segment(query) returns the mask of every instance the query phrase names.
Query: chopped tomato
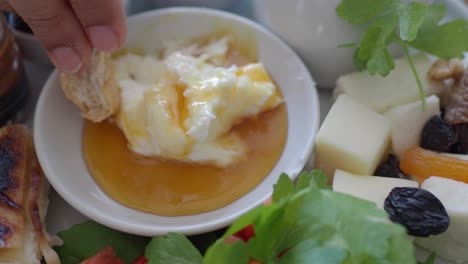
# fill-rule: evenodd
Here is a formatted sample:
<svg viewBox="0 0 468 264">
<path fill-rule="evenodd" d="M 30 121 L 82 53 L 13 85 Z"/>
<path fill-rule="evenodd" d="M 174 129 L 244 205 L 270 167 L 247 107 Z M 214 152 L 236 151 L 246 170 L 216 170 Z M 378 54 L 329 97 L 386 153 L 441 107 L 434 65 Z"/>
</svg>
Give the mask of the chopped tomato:
<svg viewBox="0 0 468 264">
<path fill-rule="evenodd" d="M 244 228 L 233 235 L 234 236 L 239 238 L 245 242 L 248 242 L 255 234 L 254 228 L 252 224 L 249 225 L 245 227 Z"/>
<path fill-rule="evenodd" d="M 115 253 L 113 249 L 112 248 L 108 246 L 99 252 L 94 256 L 80 263 L 83 264 L 125 264 L 123 261 L 117 258 Z"/>
<path fill-rule="evenodd" d="M 144 257 L 146 256 L 142 255 L 140 256 L 131 263 L 133 264 L 145 264 L 149 261 Z"/>
</svg>

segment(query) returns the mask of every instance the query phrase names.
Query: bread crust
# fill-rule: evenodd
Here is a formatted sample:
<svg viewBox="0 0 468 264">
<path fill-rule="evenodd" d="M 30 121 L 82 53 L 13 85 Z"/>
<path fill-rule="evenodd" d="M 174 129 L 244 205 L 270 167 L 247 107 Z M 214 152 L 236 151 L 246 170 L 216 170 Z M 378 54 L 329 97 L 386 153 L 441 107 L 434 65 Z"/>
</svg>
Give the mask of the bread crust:
<svg viewBox="0 0 468 264">
<path fill-rule="evenodd" d="M 110 53 L 93 50 L 92 57 L 90 63 L 86 68 L 79 72 L 74 74 L 68 73 L 61 73 L 61 83 L 62 89 L 67 98 L 73 102 L 80 110 L 83 117 L 94 122 L 100 122 L 112 116 L 118 111 L 120 104 L 120 92 L 115 79 L 115 67 Z"/>
</svg>

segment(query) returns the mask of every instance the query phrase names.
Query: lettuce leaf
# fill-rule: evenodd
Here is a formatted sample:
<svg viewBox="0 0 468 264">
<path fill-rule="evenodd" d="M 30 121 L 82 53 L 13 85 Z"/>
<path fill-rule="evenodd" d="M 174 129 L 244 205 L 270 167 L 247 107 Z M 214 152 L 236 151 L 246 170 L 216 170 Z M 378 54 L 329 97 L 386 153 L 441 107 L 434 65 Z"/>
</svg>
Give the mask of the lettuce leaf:
<svg viewBox="0 0 468 264">
<path fill-rule="evenodd" d="M 145 256 L 148 261 L 148 264 L 202 264 L 203 259 L 200 253 L 190 241 L 185 236 L 175 233 L 170 233 L 164 237 L 157 237 L 153 238 L 146 248 L 145 252 Z"/>
<path fill-rule="evenodd" d="M 83 223 L 75 225 L 69 229 L 58 233 L 58 235 L 64 242 L 63 246 L 55 247 L 57 254 L 58 254 L 62 264 L 76 264 L 86 259 L 95 255 L 100 251 L 107 246 L 111 247 L 115 250 L 117 257 L 128 263 L 132 261 L 144 252 L 144 249 L 149 240 L 149 238 L 142 237 L 123 233 L 109 228 L 92 221 L 88 221 Z"/>
</svg>

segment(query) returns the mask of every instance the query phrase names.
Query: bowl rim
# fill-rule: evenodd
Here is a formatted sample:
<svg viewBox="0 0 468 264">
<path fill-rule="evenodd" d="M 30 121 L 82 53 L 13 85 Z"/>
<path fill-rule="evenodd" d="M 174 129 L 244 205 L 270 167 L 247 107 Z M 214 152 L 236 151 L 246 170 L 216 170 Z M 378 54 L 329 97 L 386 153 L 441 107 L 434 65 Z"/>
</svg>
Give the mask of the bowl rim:
<svg viewBox="0 0 468 264">
<path fill-rule="evenodd" d="M 251 204 L 247 204 L 240 210 L 209 220 L 202 224 L 197 224 L 187 223 L 187 225 L 175 227 L 170 227 L 154 226 L 150 230 L 141 228 L 133 222 L 120 219 L 112 216 L 104 211 L 96 210 L 90 210 L 88 204 L 68 193 L 64 185 L 57 183 L 54 177 L 47 176 L 54 174 L 51 165 L 45 161 L 43 155 L 47 155 L 46 146 L 36 140 L 42 137 L 40 129 L 34 129 L 34 143 L 39 161 L 47 178 L 54 189 L 65 201 L 82 214 L 99 223 L 114 229 L 133 234 L 147 236 L 151 236 L 159 234 L 164 234 L 168 232 L 176 232 L 188 235 L 203 233 L 225 227 L 229 225 L 238 218 L 258 206 L 272 194 L 272 190 L 265 193 L 264 198 Z M 290 178 L 295 179 L 304 168 L 307 163 L 312 156 L 315 135 L 317 134 L 320 122 L 320 109 L 319 98 L 317 88 L 310 73 L 305 65 L 298 55 L 279 37 L 256 22 L 241 16 L 228 12 L 206 8 L 194 7 L 172 7 L 148 11 L 128 17 L 127 23 L 131 23 L 132 20 L 141 18 L 181 13 L 193 13 L 199 15 L 215 16 L 224 19 L 234 20 L 255 30 L 255 32 L 261 32 L 276 42 L 287 52 L 295 56 L 298 64 L 307 74 L 301 76 L 304 82 L 313 84 L 313 87 L 308 88 L 313 95 L 310 99 L 311 103 L 315 109 L 314 113 L 309 113 L 312 126 L 312 133 L 307 136 L 307 143 L 303 145 L 300 152 L 303 152 L 299 165 L 294 167 L 294 171 L 290 171 Z M 45 106 L 46 97 L 46 93 L 42 91 L 36 106 L 36 113 L 34 119 L 34 124 L 41 124 L 39 118 L 45 114 L 39 114 Z M 59 77 L 59 72 L 54 69 L 44 86 L 45 90 L 49 90 Z M 256 190 L 258 186 L 252 190 L 242 196 L 242 197 Z M 176 216 L 181 218 L 194 216 L 192 214 L 187 216 Z M 205 213 L 211 213 L 217 210 L 213 210 Z M 125 206 L 129 210 L 136 210 Z M 231 204 L 236 203 L 237 200 L 230 203 Z"/>
</svg>

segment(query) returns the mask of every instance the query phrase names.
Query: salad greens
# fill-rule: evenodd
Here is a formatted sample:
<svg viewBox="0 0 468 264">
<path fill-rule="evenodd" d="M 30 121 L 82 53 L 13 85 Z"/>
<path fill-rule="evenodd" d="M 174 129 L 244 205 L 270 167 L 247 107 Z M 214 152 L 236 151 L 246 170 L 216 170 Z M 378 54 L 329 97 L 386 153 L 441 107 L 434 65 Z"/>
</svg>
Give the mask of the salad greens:
<svg viewBox="0 0 468 264">
<path fill-rule="evenodd" d="M 63 246 L 57 247 L 55 249 L 60 259 L 62 264 L 76 264 L 96 254 L 106 246 L 110 246 L 115 250 L 118 257 L 127 263 L 129 263 L 144 252 L 144 248 L 149 243 L 149 238 L 142 237 L 119 232 L 91 221 L 88 221 L 81 224 L 78 224 L 67 230 L 60 232 L 57 234 L 64 242 Z"/>
<path fill-rule="evenodd" d="M 387 75 L 395 68 L 395 62 L 388 49 L 390 44 L 397 43 L 403 47 L 405 54 L 414 74 L 421 96 L 424 110 L 425 108 L 425 93 L 409 52 L 410 47 L 429 53 L 443 59 L 449 59 L 455 57 L 463 58 L 463 51 L 468 51 L 468 21 L 461 19 L 454 20 L 443 24 L 440 23 L 446 12 L 445 4 L 414 2 L 405 3 L 400 0 L 343 0 L 336 8 L 337 15 L 351 24 L 363 25 L 367 27 L 359 43 L 353 45 L 347 44 L 342 47 L 355 47 L 354 60 L 355 67 L 360 70 L 366 69 L 372 75 L 377 73 L 383 76 Z"/>
<path fill-rule="evenodd" d="M 304 172 L 299 175 L 296 185 L 294 187 L 294 182 L 290 179 L 288 175 L 284 173 L 280 175 L 278 182 L 274 185 L 273 202 L 278 202 L 301 190 L 313 185 L 319 188 L 326 189 L 331 189 L 331 187 L 327 185 L 328 180 L 327 176 L 320 170 L 316 170 L 309 172 Z"/>
<path fill-rule="evenodd" d="M 273 203 L 256 208 L 240 218 L 227 230 L 223 236 L 214 241 L 215 236 L 203 237 L 213 243 L 203 256 L 193 244 L 193 237 L 188 239 L 180 234 L 170 233 L 164 237 L 154 237 L 148 245 L 148 239 L 125 234 L 107 228 L 91 222 L 78 225 L 58 234 L 64 241 L 64 246 L 56 248 L 63 263 L 78 263 L 95 254 L 106 246 L 112 246 L 120 259 L 129 263 L 143 253 L 149 264 L 204 264 L 275 263 L 279 264 L 322 263 L 403 263 L 408 264 L 415 263 L 414 248 L 403 227 L 390 221 L 385 211 L 379 209 L 372 203 L 347 195 L 333 192 L 327 185 L 327 177 L 323 172 L 317 170 L 310 172 L 302 173 L 295 184 L 286 174 L 282 174 L 274 188 Z M 231 239 L 247 226 L 253 226 L 253 234 L 249 239 Z M 429 264 L 434 260 L 429 259 L 425 264 Z"/>
<path fill-rule="evenodd" d="M 176 233 L 170 233 L 165 237 L 157 237 L 153 238 L 147 246 L 145 250 L 145 256 L 148 261 L 148 264 L 171 264 L 175 263 L 180 264 L 203 264 L 203 258 L 199 251 L 195 248 L 193 244 L 184 236 Z"/>
</svg>

